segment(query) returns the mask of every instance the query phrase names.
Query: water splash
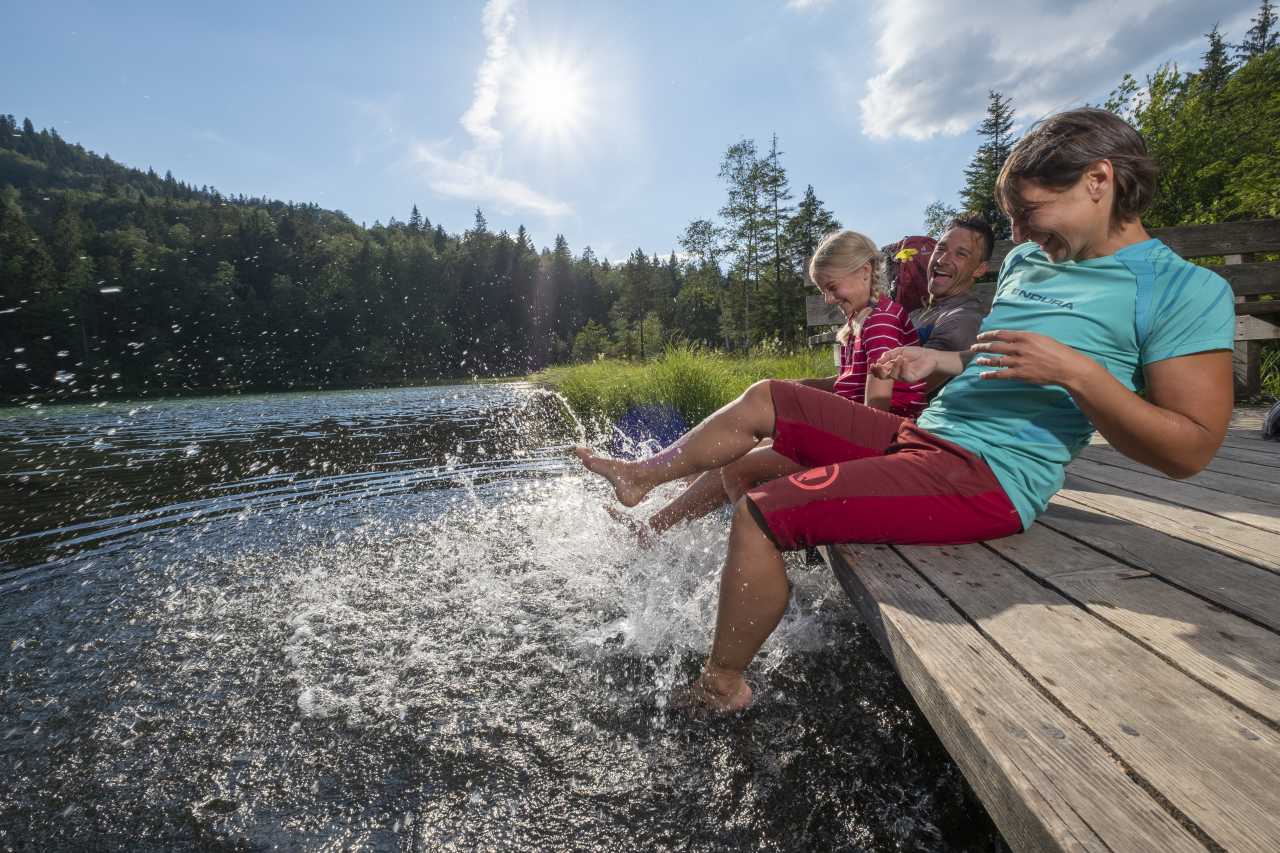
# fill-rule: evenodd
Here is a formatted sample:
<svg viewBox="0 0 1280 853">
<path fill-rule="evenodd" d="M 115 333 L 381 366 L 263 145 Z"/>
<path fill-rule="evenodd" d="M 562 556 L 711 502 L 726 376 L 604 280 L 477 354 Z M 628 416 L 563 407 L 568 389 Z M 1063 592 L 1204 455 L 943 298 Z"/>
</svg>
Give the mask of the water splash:
<svg viewBox="0 0 1280 853">
<path fill-rule="evenodd" d="M 962 785 L 824 569 L 791 565 L 796 594 L 785 620 L 749 674 L 761 699 L 742 718 L 709 725 L 689 722 L 665 707 L 670 688 L 694 675 L 709 641 L 726 532 L 723 514 L 677 528 L 651 550 L 641 550 L 602 509 L 608 488 L 569 461 L 568 446 L 602 434 L 566 416 L 555 397 L 511 387 L 436 393 L 452 425 L 429 443 L 403 434 L 432 420 L 401 420 L 367 404 L 324 407 L 322 416 L 269 418 L 266 405 L 220 403 L 185 419 L 164 406 L 136 411 L 132 427 L 119 410 L 85 409 L 76 447 L 107 437 L 100 460 L 118 461 L 128 448 L 153 450 L 150 475 L 233 457 L 218 477 L 185 479 L 184 500 L 104 515 L 76 535 L 106 534 L 11 578 L 0 611 L 0 771 L 13 783 L 0 793 L 0 847 L 23 847 L 33 837 L 48 851 L 95 845 L 153 851 L 178 848 L 391 849 L 595 847 L 721 849 L 749 846 L 961 849 L 975 808 Z M 54 452 L 53 430 L 14 430 L 39 449 L 23 470 L 78 471 Z M 116 531 L 111 518 L 141 524 L 147 511 L 164 523 Z M 168 435 L 140 446 L 139 425 Z M 64 411 L 40 414 L 33 422 L 51 428 Z M 176 452 L 194 443 L 202 450 L 193 461 Z"/>
</svg>

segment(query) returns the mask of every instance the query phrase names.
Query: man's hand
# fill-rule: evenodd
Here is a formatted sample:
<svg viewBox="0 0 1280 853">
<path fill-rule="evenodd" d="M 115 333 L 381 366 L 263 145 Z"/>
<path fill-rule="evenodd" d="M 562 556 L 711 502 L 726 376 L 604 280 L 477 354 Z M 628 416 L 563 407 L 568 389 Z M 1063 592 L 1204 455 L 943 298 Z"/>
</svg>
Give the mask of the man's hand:
<svg viewBox="0 0 1280 853">
<path fill-rule="evenodd" d="M 983 380 L 1017 380 L 1040 385 L 1059 385 L 1073 392 L 1083 388 L 1090 377 L 1094 377 L 1103 369 L 1100 364 L 1087 356 L 1045 335 L 1022 331 L 992 330 L 979 335 L 970 350 L 977 355 L 976 364 L 999 368 L 982 374 Z"/>
</svg>

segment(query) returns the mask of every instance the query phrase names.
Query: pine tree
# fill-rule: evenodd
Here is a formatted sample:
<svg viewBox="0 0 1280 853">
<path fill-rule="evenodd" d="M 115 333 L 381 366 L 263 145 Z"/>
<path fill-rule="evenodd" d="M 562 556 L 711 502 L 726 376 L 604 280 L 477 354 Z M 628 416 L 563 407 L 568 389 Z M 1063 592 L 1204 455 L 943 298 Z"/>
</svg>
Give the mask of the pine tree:
<svg viewBox="0 0 1280 853">
<path fill-rule="evenodd" d="M 1126 72 L 1123 76 L 1120 84 L 1114 89 L 1110 93 L 1102 108 L 1122 118 L 1131 124 L 1136 124 L 1137 115 L 1143 107 L 1138 83 L 1132 74 Z"/>
<path fill-rule="evenodd" d="M 652 306 L 652 296 L 653 280 L 650 260 L 642 249 L 637 248 L 629 257 L 623 268 L 623 285 L 617 304 L 620 314 L 623 336 L 629 336 L 632 329 L 638 330 L 638 350 L 641 360 L 647 356 L 644 321 Z M 650 350 L 654 341 L 649 341 Z"/>
<path fill-rule="evenodd" d="M 783 234 L 791 209 L 786 203 L 792 198 L 785 171 L 781 165 L 776 132 L 772 137 L 769 155 L 761 163 L 761 181 L 767 208 L 767 229 L 772 232 L 773 277 L 770 284 L 774 291 L 774 316 L 764 332 L 780 337 L 789 342 L 803 330 L 803 321 L 796 323 L 797 318 L 790 316 L 783 271 L 784 263 Z"/>
<path fill-rule="evenodd" d="M 420 233 L 423 229 L 423 223 L 421 215 L 415 203 L 412 207 L 411 214 L 408 221 L 409 230 L 415 233 Z"/>
<path fill-rule="evenodd" d="M 995 186 L 998 175 L 1013 146 L 1012 128 L 1014 112 L 1011 102 L 996 91 L 990 90 L 986 117 L 978 129 L 979 135 L 984 139 L 964 173 L 966 182 L 960 193 L 961 199 L 965 208 L 984 217 L 992 226 L 998 240 L 1009 236 L 1009 225 L 995 201 Z"/>
<path fill-rule="evenodd" d="M 760 270 L 760 255 L 766 234 L 764 174 L 754 141 L 744 139 L 730 146 L 723 158 L 719 174 L 728 184 L 728 198 L 720 213 L 727 223 L 724 232 L 729 253 L 734 256 L 740 298 L 730 303 L 741 310 L 732 325 L 745 348 L 750 345 L 752 318 L 752 296 L 757 289 Z"/>
<path fill-rule="evenodd" d="M 936 239 L 940 238 L 946 230 L 949 223 L 959 215 L 959 211 L 940 201 L 934 201 L 927 206 L 924 212 L 924 230 L 927 235 Z"/>
<path fill-rule="evenodd" d="M 785 243 L 790 273 L 789 284 L 786 292 L 789 302 L 795 305 L 798 322 L 804 324 L 804 307 L 808 281 L 808 264 L 819 243 L 825 235 L 840 228 L 840 223 L 816 196 L 812 185 L 808 185 L 794 215 L 787 221 Z"/>
<path fill-rule="evenodd" d="M 584 323 L 574 286 L 573 263 L 572 253 L 563 234 L 556 234 L 550 259 L 549 279 L 555 313 L 553 325 L 556 334 L 566 341 L 571 341 L 575 331 Z"/>
<path fill-rule="evenodd" d="M 1280 29 L 1277 29 L 1277 18 L 1271 0 L 1263 0 L 1258 13 L 1252 20 L 1253 25 L 1246 33 L 1244 41 L 1236 47 L 1237 59 L 1242 63 L 1275 48 L 1280 41 Z"/>
<path fill-rule="evenodd" d="M 1225 86 L 1234 68 L 1227 56 L 1227 46 L 1221 35 L 1217 23 L 1205 36 L 1209 42 L 1204 54 L 1202 54 L 1203 65 L 1196 78 L 1201 91 L 1216 94 Z"/>
<path fill-rule="evenodd" d="M 840 228 L 840 223 L 817 197 L 812 184 L 807 187 L 794 215 L 787 222 L 786 243 L 788 258 L 793 269 L 800 273 L 802 279 L 807 277 L 806 267 L 822 238 L 827 234 Z"/>
</svg>

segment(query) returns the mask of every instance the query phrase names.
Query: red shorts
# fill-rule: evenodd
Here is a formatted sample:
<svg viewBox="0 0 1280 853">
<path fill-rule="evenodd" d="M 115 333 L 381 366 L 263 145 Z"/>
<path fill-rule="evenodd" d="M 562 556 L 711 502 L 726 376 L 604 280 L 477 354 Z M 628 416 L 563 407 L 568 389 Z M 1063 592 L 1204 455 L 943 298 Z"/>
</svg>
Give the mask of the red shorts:
<svg viewBox="0 0 1280 853">
<path fill-rule="evenodd" d="M 917 427 L 913 421 L 793 382 L 775 380 L 769 383 L 776 417 L 773 450 L 811 469 L 771 481 L 747 491 L 748 506 L 762 529 L 782 551 L 816 545 L 843 543 L 961 544 L 1008 536 L 1022 529 L 1019 515 L 986 463 L 975 454 Z"/>
</svg>

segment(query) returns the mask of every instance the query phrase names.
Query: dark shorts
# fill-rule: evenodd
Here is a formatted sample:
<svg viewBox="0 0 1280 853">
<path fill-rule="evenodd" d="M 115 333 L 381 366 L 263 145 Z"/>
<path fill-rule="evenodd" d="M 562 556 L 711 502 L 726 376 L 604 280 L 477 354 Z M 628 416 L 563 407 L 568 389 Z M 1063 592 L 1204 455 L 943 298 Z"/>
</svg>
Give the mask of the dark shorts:
<svg viewBox="0 0 1280 853">
<path fill-rule="evenodd" d="M 748 506 L 763 530 L 781 550 L 793 550 L 815 545 L 845 543 L 962 544 L 1002 537 L 1021 531 L 1020 516 L 986 463 L 972 452 L 930 434 L 910 420 L 796 383 L 776 380 L 769 383 L 776 417 L 773 450 L 810 469 L 763 484 L 747 492 Z"/>
</svg>

